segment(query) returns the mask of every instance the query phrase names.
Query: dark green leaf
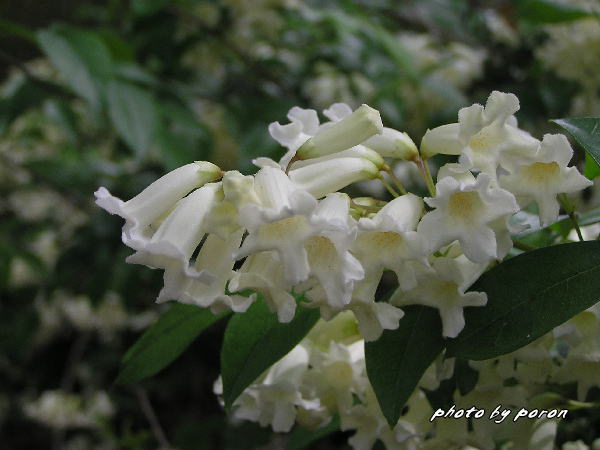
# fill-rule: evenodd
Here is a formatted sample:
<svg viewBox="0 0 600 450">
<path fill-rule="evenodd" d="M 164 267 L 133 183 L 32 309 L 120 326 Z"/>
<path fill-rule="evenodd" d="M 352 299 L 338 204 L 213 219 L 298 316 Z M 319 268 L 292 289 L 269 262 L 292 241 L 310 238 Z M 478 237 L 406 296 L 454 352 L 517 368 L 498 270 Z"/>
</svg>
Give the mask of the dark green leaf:
<svg viewBox="0 0 600 450">
<path fill-rule="evenodd" d="M 100 38 L 92 32 L 86 31 L 69 26 L 56 26 L 50 29 L 44 30 L 37 33 L 37 38 L 40 46 L 52 63 L 60 72 L 70 89 L 96 106 L 101 102 L 101 83 L 108 79 L 112 71 L 112 60 L 109 51 Z"/>
<path fill-rule="evenodd" d="M 151 326 L 126 353 L 123 358 L 121 370 L 116 381 L 119 384 L 132 384 L 155 374 L 167 366 L 185 351 L 188 346 L 208 327 L 227 314 L 214 315 L 207 309 L 200 308 L 196 306 L 176 303 Z"/>
<path fill-rule="evenodd" d="M 406 402 L 414 390 L 426 369 L 442 351 L 444 344 L 442 333 L 441 321 L 437 310 L 423 306 L 411 306 L 404 308 L 405 316 L 401 319 L 399 328 L 395 330 L 385 330 L 382 335 L 377 341 L 366 343 L 365 349 L 367 373 L 376 395 L 381 409 L 391 427 L 395 426 Z"/>
<path fill-rule="evenodd" d="M 158 123 L 157 106 L 151 93 L 133 84 L 119 81 L 111 81 L 108 87 L 108 105 L 110 118 L 122 139 L 135 151 L 138 156 L 143 156 L 148 150 L 152 142 Z"/>
<path fill-rule="evenodd" d="M 14 119 L 29 109 L 39 105 L 49 97 L 50 92 L 40 84 L 25 78 L 24 78 L 11 85 L 9 91 L 0 100 L 0 134 L 4 133 L 6 129 Z"/>
<path fill-rule="evenodd" d="M 591 13 L 579 8 L 570 6 L 566 4 L 548 0 L 528 0 L 518 3 L 518 11 L 520 19 L 534 25 L 552 24 L 569 22 L 591 16 Z"/>
<path fill-rule="evenodd" d="M 225 405 L 229 408 L 246 387 L 247 387 L 266 370 L 292 350 L 304 337 L 317 321 L 320 315 L 318 310 L 298 307 L 294 319 L 289 323 L 280 323 L 276 315 L 270 311 L 261 297 L 243 314 L 235 315 L 230 321 L 225 332 L 221 353 L 221 368 Z"/>
<path fill-rule="evenodd" d="M 474 389 L 477 383 L 479 377 L 479 373 L 476 369 L 471 368 L 468 361 L 460 358 L 457 358 L 455 362 L 454 377 L 456 381 L 456 385 L 461 395 L 464 396 Z"/>
<path fill-rule="evenodd" d="M 597 163 L 600 164 L 600 118 L 590 117 L 585 118 L 569 118 L 553 120 L 553 122 L 561 127 L 570 134 Z"/>
<path fill-rule="evenodd" d="M 447 344 L 448 355 L 477 360 L 490 359 L 516 350 L 531 342 L 600 300 L 600 242 L 589 241 L 565 244 L 539 249 L 519 255 L 504 262 L 483 275 L 472 287 L 472 291 L 485 291 L 488 296 L 487 306 L 480 308 L 469 308 L 465 310 L 466 325 L 457 338 Z"/>
<path fill-rule="evenodd" d="M 293 431 L 290 433 L 289 438 L 285 447 L 285 450 L 300 450 L 308 448 L 308 446 L 328 435 L 338 431 L 340 427 L 340 423 L 339 416 L 335 416 L 328 424 L 320 428 L 314 429 L 310 429 L 300 426 L 295 427 Z"/>
</svg>

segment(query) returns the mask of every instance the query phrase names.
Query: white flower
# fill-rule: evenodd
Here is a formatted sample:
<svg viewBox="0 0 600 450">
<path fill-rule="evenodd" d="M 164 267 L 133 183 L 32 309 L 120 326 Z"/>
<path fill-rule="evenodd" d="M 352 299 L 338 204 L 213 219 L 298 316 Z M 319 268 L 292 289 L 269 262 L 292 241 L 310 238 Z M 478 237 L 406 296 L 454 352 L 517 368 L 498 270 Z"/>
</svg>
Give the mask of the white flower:
<svg viewBox="0 0 600 450">
<path fill-rule="evenodd" d="M 412 194 L 407 194 L 392 200 L 371 218 L 361 218 L 358 223 L 359 227 L 359 233 L 353 246 L 352 251 L 362 264 L 368 274 L 376 273 L 383 269 L 389 269 L 395 272 L 402 287 L 407 290 L 415 286 L 415 278 L 411 265 L 406 266 L 407 261 L 418 259 L 424 260 L 427 255 L 427 249 L 422 237 L 415 230 L 418 222 L 423 212 L 423 203 L 422 199 Z"/>
<path fill-rule="evenodd" d="M 267 251 L 253 254 L 247 257 L 242 266 L 231 279 L 229 285 L 229 290 L 235 292 L 250 289 L 261 293 L 270 310 L 277 313 L 278 320 L 283 323 L 290 322 L 294 316 L 296 308 L 296 300 L 290 292 L 291 286 L 284 278 L 282 266 L 275 251 Z"/>
<path fill-rule="evenodd" d="M 538 204 L 541 225 L 548 225 L 557 219 L 560 207 L 556 194 L 576 192 L 594 184 L 578 172 L 577 168 L 567 166 L 574 152 L 565 136 L 560 134 L 546 134 L 536 155 L 529 161 L 514 167 L 511 174 L 500 177 L 500 183 L 502 187 L 513 192 L 524 206 L 533 200 Z"/>
<path fill-rule="evenodd" d="M 352 311 L 357 319 L 359 331 L 364 340 L 368 342 L 377 340 L 381 335 L 384 329 L 392 330 L 398 328 L 400 319 L 404 316 L 404 312 L 398 308 L 386 302 L 378 302 L 372 301 L 366 302 L 358 300 L 352 300 L 346 308 Z"/>
<path fill-rule="evenodd" d="M 274 122 L 269 125 L 269 132 L 272 137 L 284 147 L 288 148 L 288 152 L 283 156 L 279 163 L 280 167 L 285 170 L 291 160 L 295 155 L 299 147 L 311 137 L 317 133 L 319 126 L 319 120 L 316 111 L 311 109 L 303 109 L 298 107 L 294 107 L 286 114 L 291 123 L 282 126 L 279 122 Z M 267 158 L 257 158 L 255 163 L 262 167 L 271 161 Z"/>
<path fill-rule="evenodd" d="M 169 272 L 175 272 L 180 271 L 188 277 L 197 278 L 205 283 L 213 282 L 214 276 L 205 271 L 198 272 L 190 266 L 190 258 L 206 233 L 205 221 L 207 216 L 211 213 L 214 204 L 222 198 L 221 183 L 210 183 L 196 190 L 178 202 L 176 206 L 163 222 L 158 229 L 144 247 L 126 259 L 127 263 L 142 264 L 152 268 L 161 268 Z"/>
<path fill-rule="evenodd" d="M 373 179 L 379 175 L 379 168 L 367 159 L 359 157 L 344 157 L 325 160 L 320 162 L 303 166 L 289 171 L 289 177 L 298 187 L 307 191 L 317 198 L 321 198 L 329 193 L 335 192 L 354 182 Z"/>
<path fill-rule="evenodd" d="M 378 438 L 385 443 L 385 447 L 389 449 L 400 448 L 399 444 L 396 439 L 395 434 L 389 426 L 379 408 L 378 402 L 372 389 L 369 385 L 366 390 L 365 400 L 362 404 L 358 404 L 346 411 L 340 411 L 341 424 L 340 428 L 344 431 L 353 429 L 357 432 L 347 441 L 354 450 L 371 450 Z"/>
<path fill-rule="evenodd" d="M 238 259 L 260 251 L 274 250 L 278 252 L 279 258 L 284 267 L 284 276 L 289 283 L 296 284 L 307 279 L 309 274 L 309 268 L 307 256 L 303 246 L 304 242 L 314 233 L 314 229 L 309 220 L 317 205 L 316 199 L 307 192 L 297 188 L 281 170 L 269 167 L 265 167 L 256 174 L 254 185 L 261 204 L 245 204 L 240 208 L 239 221 L 240 225 L 248 230 L 249 234 L 246 238 L 240 250 L 235 253 L 234 257 Z"/>
<path fill-rule="evenodd" d="M 310 392 L 311 397 L 317 397 L 321 399 L 321 403 L 327 407 L 331 413 L 335 413 L 339 410 L 346 410 L 351 408 L 353 403 L 353 395 L 361 396 L 366 386 L 367 382 L 365 371 L 364 341 L 359 340 L 349 345 L 331 341 L 328 348 L 324 351 L 313 350 L 310 360 L 311 370 L 306 374 L 303 386 L 304 390 Z"/>
<path fill-rule="evenodd" d="M 306 280 L 310 275 L 314 275 L 321 283 L 327 294 L 328 300 L 339 307 L 348 302 L 353 280 L 361 279 L 364 274 L 361 266 L 347 250 L 355 237 L 355 224 L 349 214 L 349 200 L 344 194 L 331 194 L 317 205 L 316 199 L 305 191 L 298 189 L 281 170 L 267 167 L 258 172 L 255 179 L 255 188 L 262 201 L 262 205 L 247 204 L 242 207 L 240 213 L 240 223 L 248 229 L 249 233 L 240 250 L 235 254 L 238 259 L 256 252 L 272 250 L 276 251 L 283 267 L 286 282 L 293 285 Z"/>
<path fill-rule="evenodd" d="M 240 295 L 228 295 L 224 293 L 227 283 L 234 274 L 233 270 L 234 262 L 232 253 L 239 248 L 244 230 L 240 229 L 223 239 L 218 234 L 209 234 L 202 246 L 194 265 L 194 270 L 198 273 L 208 272 L 215 278 L 212 282 L 207 283 L 197 278 L 186 276 L 182 271 L 165 271 L 165 285 L 156 301 L 160 302 L 171 299 L 176 299 L 181 302 L 209 308 L 215 314 L 228 310 L 244 313 L 253 302 L 256 296 L 245 297 Z"/>
<path fill-rule="evenodd" d="M 122 239 L 124 244 L 136 250 L 142 249 L 154 233 L 153 224 L 174 206 L 176 202 L 182 198 L 194 189 L 217 179 L 221 176 L 221 170 L 214 164 L 207 162 L 194 162 L 181 167 L 170 172 L 154 182 L 135 197 L 126 202 L 112 196 L 106 188 L 101 187 L 95 192 L 96 204 L 112 214 L 118 215 L 126 220 L 122 234 Z"/>
<path fill-rule="evenodd" d="M 477 104 L 459 110 L 459 122 L 442 126 L 428 131 L 424 136 L 421 143 L 421 153 L 427 158 L 437 153 L 461 155 L 459 160 L 465 167 L 475 169 L 488 174 L 495 179 L 498 166 L 503 164 L 506 159 L 517 157 L 530 156 L 537 150 L 540 142 L 518 128 L 514 114 L 519 108 L 519 102 L 516 96 L 495 91 L 488 98 L 485 108 L 481 105 Z"/>
<path fill-rule="evenodd" d="M 362 266 L 349 250 L 356 236 L 356 225 L 354 221 L 349 215 L 349 198 L 343 194 L 336 193 L 330 195 L 321 201 L 311 221 L 319 232 L 309 238 L 304 245 L 310 267 L 310 275 L 318 280 L 320 285 L 324 291 L 329 305 L 333 308 L 340 309 L 349 302 L 354 284 L 357 280 L 361 280 L 364 276 L 364 271 Z"/>
<path fill-rule="evenodd" d="M 482 292 L 465 292 L 484 270 L 484 265 L 472 263 L 462 256 L 456 259 L 441 257 L 434 259 L 431 268 L 420 267 L 418 274 L 418 284 L 414 289 L 404 292 L 398 289 L 390 299 L 390 303 L 399 306 L 414 304 L 420 304 L 433 307 L 438 309 L 442 320 L 443 330 L 443 336 L 455 338 L 465 326 L 463 308 L 469 306 L 484 306 L 487 301 L 487 295 Z"/>
<path fill-rule="evenodd" d="M 271 425 L 274 432 L 288 432 L 293 426 L 296 416 L 296 408 L 301 407 L 305 409 L 318 409 L 320 406 L 318 401 L 304 400 L 299 390 L 301 380 L 308 368 L 309 354 L 305 347 L 298 345 L 283 358 L 272 366 L 257 382 L 246 389 L 234 403 L 234 417 L 258 422 L 262 426 Z"/>
<path fill-rule="evenodd" d="M 418 225 L 417 231 L 429 242 L 431 251 L 435 251 L 455 240 L 459 241 L 465 255 L 474 262 L 486 262 L 492 259 L 504 256 L 499 251 L 498 238 L 493 229 L 498 225 L 497 221 L 513 214 L 519 209 L 514 196 L 509 192 L 503 189 L 490 186 L 491 180 L 489 175 L 482 173 L 471 183 L 466 183 L 448 175 L 437 182 L 436 188 L 437 194 L 435 198 L 425 198 L 427 204 L 437 209 L 426 214 Z"/>
</svg>

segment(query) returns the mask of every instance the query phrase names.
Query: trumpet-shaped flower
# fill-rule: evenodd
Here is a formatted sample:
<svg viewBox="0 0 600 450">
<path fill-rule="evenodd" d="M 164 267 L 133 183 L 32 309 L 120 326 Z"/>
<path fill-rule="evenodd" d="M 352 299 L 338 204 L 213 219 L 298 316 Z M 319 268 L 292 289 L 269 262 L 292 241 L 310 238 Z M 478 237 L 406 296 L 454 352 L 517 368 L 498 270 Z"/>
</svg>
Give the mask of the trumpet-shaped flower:
<svg viewBox="0 0 600 450">
<path fill-rule="evenodd" d="M 262 200 L 262 205 L 245 204 L 241 209 L 240 222 L 250 232 L 241 248 L 236 254 L 236 259 L 261 251 L 275 250 L 282 265 L 286 282 L 293 285 L 306 280 L 313 274 L 322 285 L 332 303 L 341 306 L 348 302 L 353 281 L 361 279 L 364 274 L 361 266 L 348 250 L 355 234 L 355 225 L 352 218 L 348 215 L 349 203 L 347 196 L 340 194 L 332 194 L 319 203 L 306 191 L 298 189 L 283 172 L 277 169 L 265 167 L 256 175 L 255 188 Z"/>
<path fill-rule="evenodd" d="M 364 342 L 360 340 L 348 345 L 333 341 L 329 343 L 329 347 L 323 351 L 315 349 L 311 352 L 310 364 L 312 369 L 306 374 L 303 386 L 306 391 L 310 392 L 310 396 L 319 398 L 324 406 L 328 409 L 331 414 L 335 414 L 339 410 L 347 410 L 352 407 L 353 395 L 361 396 L 366 386 L 365 367 Z"/>
<path fill-rule="evenodd" d="M 259 292 L 263 297 L 270 310 L 277 313 L 278 320 L 283 323 L 290 322 L 294 316 L 296 308 L 296 301 L 293 295 L 290 294 L 291 286 L 284 278 L 282 266 L 275 251 L 268 251 L 253 254 L 247 257 L 242 266 L 231 279 L 229 285 L 229 290 L 233 292 L 249 289 Z"/>
<path fill-rule="evenodd" d="M 488 98 L 485 108 L 481 105 L 477 104 L 461 109 L 458 116 L 458 123 L 446 125 L 427 131 L 421 142 L 421 153 L 427 158 L 438 153 L 460 155 L 459 162 L 468 168 L 472 168 L 488 174 L 495 180 L 498 166 L 505 165 L 504 161 L 513 158 L 527 157 L 533 155 L 539 146 L 539 141 L 518 128 L 514 114 L 519 108 L 519 101 L 515 95 L 494 91 Z"/>
<path fill-rule="evenodd" d="M 368 273 L 364 281 L 376 284 L 380 283 L 378 277 L 369 275 L 380 273 L 382 269 L 394 270 L 400 284 L 404 289 L 411 289 L 416 282 L 414 272 L 411 265 L 405 263 L 411 260 L 420 259 L 424 261 L 427 255 L 427 248 L 422 236 L 415 231 L 417 224 L 423 212 L 423 200 L 411 193 L 392 200 L 371 218 L 361 218 L 358 223 L 359 233 L 352 248 L 353 252 Z"/>
<path fill-rule="evenodd" d="M 208 162 L 193 162 L 172 171 L 155 181 L 135 197 L 125 202 L 111 195 L 107 188 L 101 187 L 95 192 L 96 204 L 112 214 L 118 215 L 126 220 L 122 233 L 122 239 L 124 244 L 136 250 L 142 249 L 152 236 L 155 230 L 156 222 L 176 204 L 182 198 L 193 190 L 219 178 L 222 172 L 216 165 Z"/>
<path fill-rule="evenodd" d="M 291 123 L 282 126 L 279 122 L 274 122 L 269 125 L 269 133 L 277 142 L 289 150 L 281 159 L 279 163 L 280 167 L 285 170 L 289 163 L 295 155 L 298 148 L 310 138 L 316 134 L 319 128 L 319 120 L 316 111 L 311 109 L 303 109 L 298 107 L 294 107 L 286 114 Z M 255 161 L 259 166 L 268 165 L 270 160 L 267 158 L 259 158 Z"/>
<path fill-rule="evenodd" d="M 393 305 L 402 306 L 412 304 L 421 304 L 439 309 L 443 327 L 443 336 L 455 338 L 463 328 L 465 323 L 463 312 L 463 307 L 474 306 L 484 306 L 487 302 L 487 295 L 482 292 L 465 292 L 484 270 L 486 265 L 473 263 L 464 257 L 454 259 L 441 257 L 435 258 L 430 268 L 424 267 L 419 267 L 417 277 L 418 283 L 416 287 L 405 292 L 398 288 L 390 300 Z"/>
<path fill-rule="evenodd" d="M 516 166 L 511 170 L 511 174 L 499 177 L 501 186 L 513 192 L 524 206 L 531 201 L 535 201 L 539 207 L 540 221 L 541 225 L 547 225 L 556 220 L 560 209 L 556 194 L 565 193 L 573 193 L 592 185 L 592 182 L 579 173 L 576 167 L 567 167 L 573 155 L 573 151 L 565 136 L 560 134 L 552 135 L 547 133 L 544 137 L 538 152 L 532 160 Z"/>
<path fill-rule="evenodd" d="M 209 234 L 202 246 L 195 261 L 194 268 L 198 273 L 206 272 L 212 274 L 213 280 L 208 283 L 201 279 L 189 277 L 179 271 L 165 270 L 165 286 L 161 291 L 157 300 L 159 302 L 174 299 L 187 304 L 192 304 L 210 309 L 215 314 L 228 310 L 243 312 L 256 300 L 254 296 L 247 297 L 239 295 L 228 295 L 224 293 L 227 283 L 234 274 L 233 269 L 234 261 L 231 255 L 238 248 L 242 240 L 243 230 L 240 229 L 223 239 L 216 234 Z"/>
<path fill-rule="evenodd" d="M 500 188 L 491 186 L 491 177 L 487 174 L 481 172 L 473 182 L 463 182 L 451 176 L 447 176 L 438 181 L 436 187 L 437 195 L 433 198 L 425 198 L 427 204 L 437 209 L 426 214 L 419 224 L 417 230 L 429 243 L 432 252 L 455 240 L 459 241 L 465 255 L 474 262 L 486 262 L 491 259 L 503 256 L 499 251 L 498 237 L 494 229 L 499 224 L 497 221 L 513 214 L 519 210 L 515 197 L 510 192 Z"/>
<path fill-rule="evenodd" d="M 282 359 L 272 366 L 263 377 L 244 391 L 234 403 L 233 410 L 234 417 L 256 421 L 263 426 L 271 425 L 274 432 L 288 432 L 292 427 L 296 418 L 297 408 L 316 409 L 320 407 L 318 400 L 304 400 L 299 390 L 301 381 L 308 368 L 309 353 L 304 346 L 298 345 Z"/>
<path fill-rule="evenodd" d="M 179 201 L 177 205 L 167 217 L 144 247 L 126 259 L 128 263 L 142 264 L 152 268 L 160 268 L 170 271 L 180 271 L 188 277 L 197 278 L 206 283 L 213 281 L 213 276 L 204 271 L 198 272 L 190 267 L 190 258 L 206 233 L 204 223 L 206 218 L 210 213 L 217 200 L 221 187 L 220 183 L 212 183 L 199 188 L 183 199 Z"/>
</svg>

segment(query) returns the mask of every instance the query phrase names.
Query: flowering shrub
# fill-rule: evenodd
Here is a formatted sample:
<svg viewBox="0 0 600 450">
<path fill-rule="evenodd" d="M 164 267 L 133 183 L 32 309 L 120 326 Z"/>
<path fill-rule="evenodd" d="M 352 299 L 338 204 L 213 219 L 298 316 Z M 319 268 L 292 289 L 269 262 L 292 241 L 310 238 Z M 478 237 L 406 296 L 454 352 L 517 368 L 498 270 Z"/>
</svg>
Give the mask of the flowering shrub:
<svg viewBox="0 0 600 450">
<path fill-rule="evenodd" d="M 582 234 L 568 197 L 593 184 L 569 163 L 574 152 L 564 134 L 546 134 L 541 141 L 519 128 L 515 116 L 520 104 L 514 95 L 494 91 L 484 106 L 477 104 L 459 110 L 457 122 L 426 131 L 419 149 L 406 133 L 383 126 L 379 113 L 365 104 L 355 110 L 338 102 L 322 112 L 328 120 L 321 124 L 316 111 L 294 107 L 288 113 L 289 124 L 271 123 L 269 133 L 288 151 L 278 162 L 263 156 L 253 161 L 260 168 L 254 176 L 223 170 L 210 162 L 193 162 L 169 172 L 125 203 L 102 187 L 95 192 L 97 205 L 125 219 L 122 242 L 135 251 L 126 261 L 164 270 L 164 284 L 156 301 L 174 300 L 194 307 L 190 313 L 204 316 L 203 328 L 229 312 L 239 313 L 229 321 L 222 349 L 222 374 L 214 388 L 234 417 L 270 425 L 275 432 L 290 432 L 295 422 L 309 428 L 327 427 L 337 416 L 340 429 L 356 431 L 348 441 L 354 449 L 370 449 L 378 438 L 389 448 L 441 448 L 468 441 L 485 449 L 508 437 L 519 449 L 556 433 L 557 401 L 544 400 L 544 383 L 577 381 L 580 402 L 599 373 L 595 353 L 582 350 L 599 331 L 595 304 L 598 300 L 595 281 L 598 264 L 598 242 L 578 242 L 520 254 L 512 239 L 532 227 L 546 227 L 558 221 L 561 203 L 582 241 Z M 521 408 L 514 418 L 529 417 L 517 433 L 508 435 L 505 428 L 474 421 L 470 430 L 463 421 L 456 430 L 433 422 L 436 417 L 453 417 L 455 405 L 446 412 L 425 395 L 450 379 L 460 382 L 458 370 L 474 372 L 478 379 L 453 399 L 459 407 L 493 411 L 494 404 Z M 128 354 L 119 380 L 130 383 L 157 371 L 176 355 L 162 356 L 162 364 L 144 368 L 144 360 L 162 337 L 151 329 Z M 399 160 L 418 166 L 430 195 L 424 198 L 407 191 L 390 166 Z M 378 178 L 393 198 L 353 197 L 340 191 L 353 183 Z M 487 377 L 518 380 L 518 386 L 494 392 L 493 400 L 486 392 Z M 458 159 L 440 166 L 434 183 L 428 160 L 436 154 L 456 155 Z M 385 271 L 394 272 L 398 286 L 382 298 L 377 291 Z M 518 219 L 535 206 L 539 219 L 526 225 Z M 556 356 L 552 348 L 565 340 L 570 350 Z M 547 409 L 532 413 L 526 407 L 541 402 Z"/>
</svg>

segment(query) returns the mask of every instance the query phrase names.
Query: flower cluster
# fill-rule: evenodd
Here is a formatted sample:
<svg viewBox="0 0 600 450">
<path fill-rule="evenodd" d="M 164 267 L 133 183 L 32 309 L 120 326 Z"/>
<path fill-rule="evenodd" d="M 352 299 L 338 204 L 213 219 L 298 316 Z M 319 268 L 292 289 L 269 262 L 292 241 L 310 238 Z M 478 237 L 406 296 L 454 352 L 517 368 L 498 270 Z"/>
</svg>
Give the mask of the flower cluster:
<svg viewBox="0 0 600 450">
<path fill-rule="evenodd" d="M 419 151 L 407 134 L 383 126 L 378 112 L 365 104 L 353 112 L 346 104 L 335 104 L 322 112 L 330 120 L 321 124 L 316 111 L 294 107 L 288 113 L 289 124 L 271 123 L 269 134 L 288 150 L 279 162 L 259 157 L 253 162 L 261 169 L 251 177 L 235 171 L 224 172 L 210 162 L 194 162 L 169 172 L 127 203 L 111 195 L 104 187 L 95 192 L 97 205 L 126 219 L 121 240 L 135 251 L 126 261 L 164 270 L 164 284 L 157 301 L 175 300 L 211 309 L 215 313 L 225 310 L 244 312 L 260 295 L 282 323 L 294 318 L 298 295 L 305 297 L 301 307 L 319 308 L 322 319 L 329 320 L 345 310 L 353 312 L 364 340 L 376 340 L 384 329 L 396 329 L 403 315 L 402 305 L 424 304 L 439 309 L 445 337 L 456 337 L 464 327 L 463 307 L 486 305 L 486 293 L 466 291 L 491 262 L 504 258 L 512 247 L 511 233 L 519 230 L 510 220 L 523 207 L 536 202 L 543 226 L 557 219 L 559 208 L 558 194 L 575 192 L 592 184 L 573 167 L 567 167 L 573 152 L 564 135 L 545 135 L 541 142 L 519 128 L 514 115 L 520 106 L 515 95 L 493 92 L 484 106 L 477 104 L 460 110 L 457 122 L 426 131 Z M 385 160 L 410 160 L 420 167 L 432 194 L 425 199 L 406 191 Z M 388 202 L 372 198 L 353 198 L 339 191 L 354 182 L 379 178 L 396 198 Z M 376 292 L 385 270 L 394 272 L 399 286 L 387 301 L 375 301 Z M 434 186 L 426 159 L 438 153 L 458 156 L 458 162 L 441 166 Z M 396 190 L 386 182 L 386 172 L 396 184 Z M 253 291 L 249 297 L 239 293 Z"/>
<path fill-rule="evenodd" d="M 469 393 L 456 389 L 451 393 L 455 408 L 467 410 L 475 405 L 488 413 L 483 420 L 452 419 L 430 420 L 435 411 L 424 393 L 435 391 L 442 381 L 450 379 L 457 372 L 455 359 L 439 357 L 425 372 L 407 403 L 405 411 L 393 428 L 389 426 L 380 410 L 365 369 L 364 343 L 351 314 L 346 311 L 327 323 L 321 319 L 302 342 L 246 389 L 234 403 L 233 417 L 269 425 L 277 432 L 288 432 L 295 423 L 310 429 L 324 427 L 338 414 L 341 429 L 354 432 L 348 442 L 354 450 L 370 450 L 378 439 L 385 444 L 385 448 L 406 450 L 451 448 L 492 449 L 499 441 L 509 448 L 552 449 L 557 431 L 557 420 L 547 417 L 534 420 L 515 421 L 508 419 L 499 423 L 487 417 L 499 405 L 517 412 L 521 408 L 541 410 L 567 406 L 581 407 L 590 388 L 599 386 L 600 374 L 599 358 L 600 312 L 597 306 L 579 314 L 569 321 L 518 351 L 488 361 L 470 361 L 468 370 L 477 370 L 477 381 Z M 546 388 L 549 383 L 556 385 L 577 384 L 578 401 L 567 400 Z M 217 395 L 223 394 L 220 378 L 213 387 Z M 599 448 L 600 440 L 596 440 L 593 449 Z"/>
<path fill-rule="evenodd" d="M 392 429 L 386 424 L 365 371 L 364 342 L 378 339 L 385 329 L 396 329 L 403 317 L 402 306 L 418 304 L 438 309 L 445 337 L 456 337 L 465 326 L 463 308 L 486 305 L 487 294 L 467 290 L 491 264 L 504 258 L 514 246 L 511 235 L 523 229 L 514 216 L 523 208 L 537 206 L 541 226 L 557 220 L 562 194 L 573 193 L 592 184 L 573 167 L 568 166 L 573 152 L 564 135 L 545 135 L 541 141 L 517 127 L 515 115 L 520 105 L 515 95 L 493 92 L 484 106 L 477 104 L 459 110 L 458 122 L 426 131 L 419 150 L 407 134 L 383 126 L 378 112 L 365 104 L 354 111 L 340 102 L 323 111 L 328 121 L 321 123 L 316 111 L 294 107 L 288 113 L 289 124 L 271 123 L 269 134 L 288 150 L 278 162 L 262 157 L 253 161 L 260 168 L 254 176 L 234 171 L 225 172 L 210 162 L 194 162 L 168 173 L 126 203 L 100 187 L 96 193 L 96 204 L 126 220 L 121 240 L 135 251 L 126 261 L 164 270 L 164 284 L 157 301 L 175 300 L 218 311 L 244 312 L 261 297 L 281 323 L 292 321 L 298 307 L 320 309 L 321 320 L 301 343 L 248 387 L 234 403 L 233 416 L 272 426 L 274 431 L 289 431 L 296 422 L 313 428 L 325 425 L 339 414 L 342 430 L 356 430 L 349 443 L 356 449 L 369 449 L 379 438 L 390 448 L 414 448 L 418 445 L 453 446 L 456 433 L 468 440 L 487 442 L 498 437 L 487 429 L 469 431 L 427 421 L 433 410 L 421 390 L 416 390 L 408 402 L 409 409 Z M 458 405 L 475 399 L 482 404 L 488 402 L 486 378 L 537 377 L 553 358 L 538 342 L 536 349 L 506 356 L 508 373 L 498 374 L 503 364 L 489 366 L 472 364 L 480 373 L 479 383 L 469 395 L 455 397 Z M 389 166 L 396 161 L 417 165 L 431 194 L 426 199 L 407 191 Z M 379 180 L 395 198 L 389 201 L 368 197 L 351 197 L 339 190 L 363 180 Z M 418 386 L 432 391 L 454 372 L 454 360 L 441 357 L 426 371 Z M 556 424 L 541 421 L 525 426 L 523 446 L 556 432 Z M 385 270 L 394 273 L 398 285 L 386 301 L 375 301 Z M 435 184 L 427 160 L 435 154 L 457 155 L 457 161 L 440 167 Z M 577 356 L 578 333 L 565 366 L 588 363 Z M 521 405 L 527 396 L 504 389 L 507 403 Z M 557 383 L 570 381 L 569 371 L 556 368 L 552 375 Z M 581 396 L 592 385 L 585 380 L 579 385 Z M 220 380 L 215 385 L 216 394 L 223 392 Z"/>
</svg>

